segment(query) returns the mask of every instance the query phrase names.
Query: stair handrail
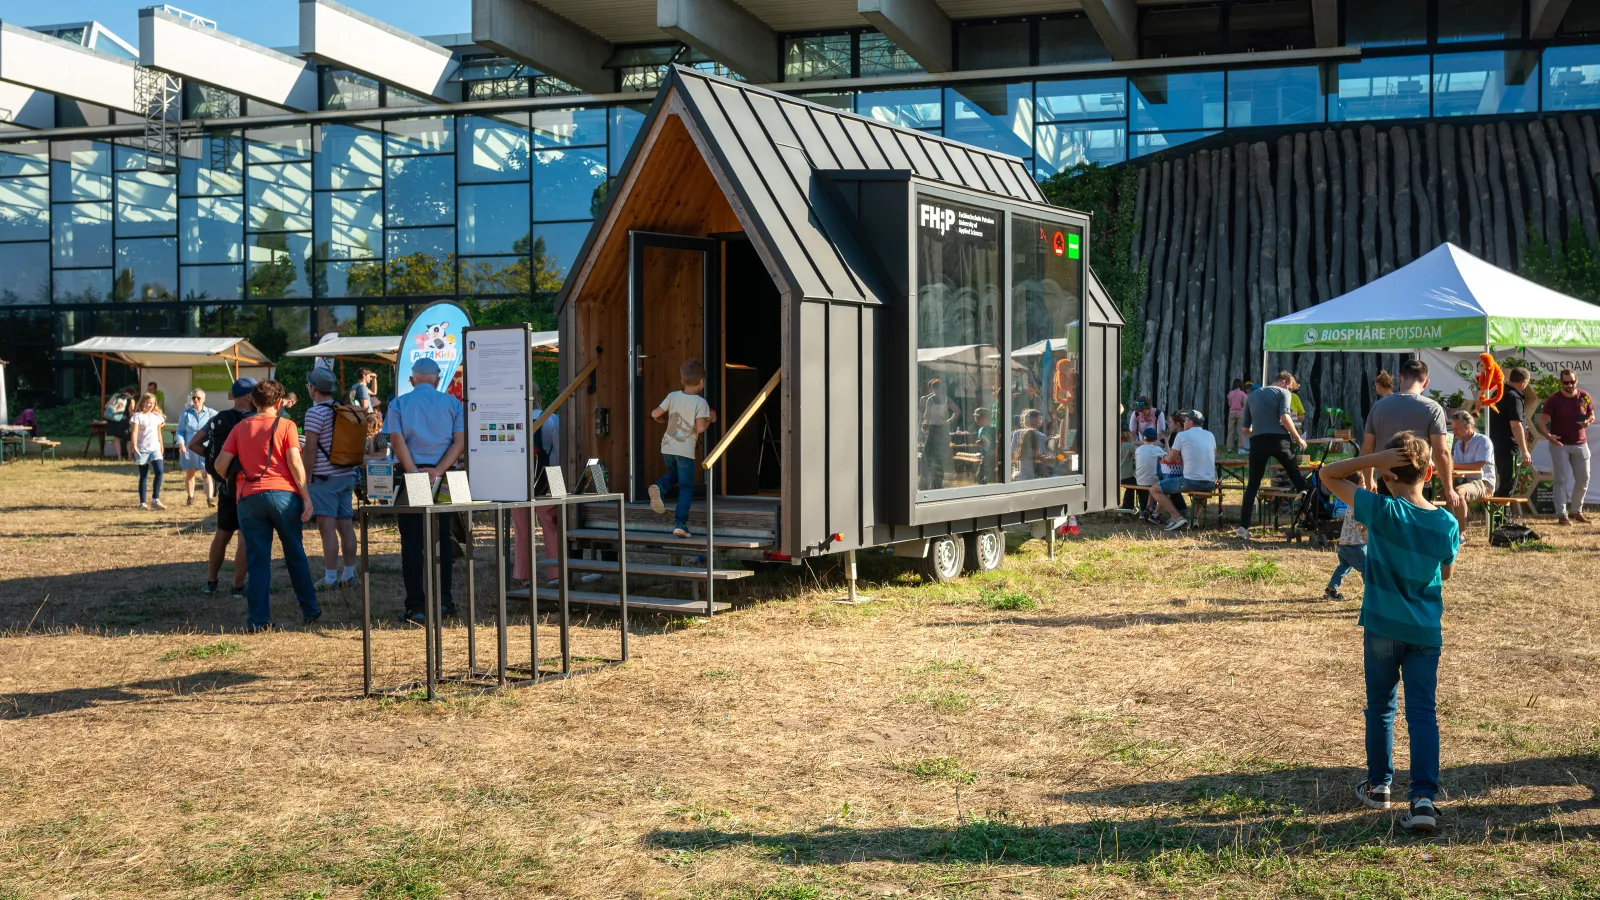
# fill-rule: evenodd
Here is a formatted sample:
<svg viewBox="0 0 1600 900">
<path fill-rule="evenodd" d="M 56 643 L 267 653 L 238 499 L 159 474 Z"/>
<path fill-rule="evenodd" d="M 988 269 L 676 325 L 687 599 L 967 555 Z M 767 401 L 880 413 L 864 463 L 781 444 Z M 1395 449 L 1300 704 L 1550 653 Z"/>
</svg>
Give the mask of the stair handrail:
<svg viewBox="0 0 1600 900">
<path fill-rule="evenodd" d="M 771 394 L 780 382 L 782 374 L 781 370 L 774 374 L 727 431 L 714 449 L 708 452 L 705 459 L 702 463 L 702 467 L 709 472 Z"/>
<path fill-rule="evenodd" d="M 584 367 L 579 373 L 557 396 L 554 401 L 547 405 L 529 429 L 530 435 L 536 433 L 564 402 L 568 400 L 580 384 L 595 371 L 601 361 L 598 356 Z"/>
<path fill-rule="evenodd" d="M 714 587 L 715 581 L 714 558 L 714 522 L 715 464 L 779 384 L 782 372 L 780 368 L 756 395 L 714 448 L 708 452 L 701 465 L 706 472 L 706 591 L 706 616 L 714 615 Z"/>
</svg>

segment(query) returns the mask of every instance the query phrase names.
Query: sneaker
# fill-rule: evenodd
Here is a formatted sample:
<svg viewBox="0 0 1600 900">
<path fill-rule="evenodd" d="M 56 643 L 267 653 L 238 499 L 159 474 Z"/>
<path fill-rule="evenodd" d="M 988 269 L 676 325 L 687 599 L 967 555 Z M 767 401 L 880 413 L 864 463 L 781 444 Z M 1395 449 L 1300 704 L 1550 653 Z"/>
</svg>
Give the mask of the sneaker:
<svg viewBox="0 0 1600 900">
<path fill-rule="evenodd" d="M 338 587 L 338 582 L 330 582 L 323 580 L 318 580 L 315 585 L 315 593 L 322 593 L 332 591 Z"/>
<path fill-rule="evenodd" d="M 1590 520 L 1586 516 L 1582 511 L 1575 511 L 1570 514 L 1570 519 L 1575 522 L 1584 524 L 1588 524 Z"/>
<path fill-rule="evenodd" d="M 1409 810 L 1400 816 L 1397 824 L 1400 828 L 1422 834 L 1432 834 L 1439 829 L 1439 815 L 1431 799 L 1426 797 L 1411 799 Z"/>
<path fill-rule="evenodd" d="M 1391 791 L 1388 785 L 1372 787 L 1368 781 L 1363 781 L 1356 789 L 1356 795 L 1364 806 L 1375 809 L 1385 810 L 1391 808 Z"/>
<path fill-rule="evenodd" d="M 684 527 L 675 527 L 672 532 L 673 536 L 680 538 L 687 538 L 691 537 L 690 532 Z"/>
<path fill-rule="evenodd" d="M 651 510 L 657 514 L 664 514 L 666 510 L 665 506 L 662 500 L 661 493 L 659 486 L 653 484 L 649 486 L 647 491 Z"/>
<path fill-rule="evenodd" d="M 203 594 L 212 595 L 217 593 L 218 589 L 218 581 L 207 581 L 202 591 Z"/>
<path fill-rule="evenodd" d="M 426 617 L 424 613 L 420 612 L 412 612 L 402 613 L 399 621 L 403 624 L 426 625 Z"/>
<path fill-rule="evenodd" d="M 592 584 L 599 581 L 602 576 L 598 573 L 589 572 L 579 576 L 579 580 L 580 584 Z"/>
<path fill-rule="evenodd" d="M 141 501 L 137 507 L 141 510 L 147 510 L 150 508 L 147 502 Z"/>
<path fill-rule="evenodd" d="M 155 510 L 164 510 L 167 508 L 162 501 L 158 499 L 152 501 L 152 508 Z"/>
<path fill-rule="evenodd" d="M 240 600 L 247 599 L 246 587 L 242 585 L 237 585 L 232 587 L 230 595 L 231 599 Z"/>
<path fill-rule="evenodd" d="M 1333 601 L 1342 601 L 1346 598 L 1339 589 L 1329 585 L 1325 590 L 1325 599 Z"/>
<path fill-rule="evenodd" d="M 1569 527 L 1572 523 L 1568 516 L 1562 515 L 1557 520 L 1556 524 L 1559 526 Z"/>
<path fill-rule="evenodd" d="M 191 495 L 187 496 L 185 505 L 192 507 L 194 504 L 194 497 Z"/>
<path fill-rule="evenodd" d="M 561 584 L 559 577 L 547 579 L 544 585 L 546 589 L 554 590 L 559 588 Z"/>
<path fill-rule="evenodd" d="M 1182 517 L 1176 517 L 1165 526 L 1164 531 L 1171 532 L 1177 531 L 1188 526 L 1188 522 L 1186 518 Z"/>
<path fill-rule="evenodd" d="M 1235 535 L 1238 539 L 1247 541 L 1251 539 L 1251 534 L 1248 528 L 1241 526 L 1236 529 Z"/>
</svg>

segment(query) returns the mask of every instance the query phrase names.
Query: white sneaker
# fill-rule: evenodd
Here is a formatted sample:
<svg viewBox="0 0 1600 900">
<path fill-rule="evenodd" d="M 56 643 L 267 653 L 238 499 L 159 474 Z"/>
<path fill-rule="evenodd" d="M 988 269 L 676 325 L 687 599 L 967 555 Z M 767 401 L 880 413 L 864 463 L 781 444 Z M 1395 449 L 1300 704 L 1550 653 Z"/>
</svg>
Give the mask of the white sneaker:
<svg viewBox="0 0 1600 900">
<path fill-rule="evenodd" d="M 1438 830 L 1438 815 L 1432 801 L 1425 797 L 1421 797 L 1411 800 L 1408 812 L 1402 814 L 1396 824 L 1403 829 L 1423 834 L 1431 834 Z"/>
<path fill-rule="evenodd" d="M 1248 541 L 1251 537 L 1251 532 L 1245 527 L 1241 526 L 1236 529 L 1236 535 L 1239 539 Z"/>
<path fill-rule="evenodd" d="M 1176 517 L 1165 526 L 1164 530 L 1168 532 L 1173 532 L 1188 526 L 1188 522 L 1186 518 L 1182 517 Z"/>
<path fill-rule="evenodd" d="M 161 500 L 157 499 L 157 500 L 152 501 L 152 508 L 156 510 L 165 510 L 166 508 L 164 504 Z"/>
<path fill-rule="evenodd" d="M 648 494 L 650 506 L 653 512 L 657 514 L 664 514 L 666 510 L 661 496 L 661 492 L 659 486 L 653 484 L 648 487 Z"/>
<path fill-rule="evenodd" d="M 140 502 L 138 506 L 139 510 L 147 510 L 150 508 L 148 502 Z"/>
<path fill-rule="evenodd" d="M 682 538 L 688 538 L 692 536 L 686 528 L 679 527 L 674 529 L 672 533 L 675 537 Z"/>
</svg>

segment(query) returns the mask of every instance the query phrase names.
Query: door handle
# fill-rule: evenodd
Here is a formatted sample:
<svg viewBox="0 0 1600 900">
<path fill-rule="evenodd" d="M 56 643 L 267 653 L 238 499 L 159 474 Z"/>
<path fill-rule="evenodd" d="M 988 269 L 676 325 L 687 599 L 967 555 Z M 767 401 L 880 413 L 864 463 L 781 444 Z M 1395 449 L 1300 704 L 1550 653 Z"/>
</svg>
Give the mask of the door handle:
<svg viewBox="0 0 1600 900">
<path fill-rule="evenodd" d="M 642 376 L 643 365 L 642 367 L 643 360 L 650 358 L 647 354 L 643 353 L 642 349 L 642 345 L 636 345 L 635 357 L 636 361 L 636 374 Z"/>
</svg>

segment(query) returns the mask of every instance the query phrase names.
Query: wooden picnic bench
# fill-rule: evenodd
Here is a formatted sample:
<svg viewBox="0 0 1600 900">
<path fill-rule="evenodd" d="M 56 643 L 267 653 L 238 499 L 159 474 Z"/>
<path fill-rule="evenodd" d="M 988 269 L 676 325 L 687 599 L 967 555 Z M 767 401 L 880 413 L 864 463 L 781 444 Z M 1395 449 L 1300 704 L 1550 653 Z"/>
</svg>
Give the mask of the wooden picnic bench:
<svg viewBox="0 0 1600 900">
<path fill-rule="evenodd" d="M 1189 501 L 1193 503 L 1194 511 L 1192 518 L 1193 523 L 1200 524 L 1203 520 L 1208 501 L 1216 500 L 1216 520 L 1219 528 L 1222 522 L 1222 488 L 1221 485 L 1209 492 L 1188 490 L 1182 492 Z M 1143 494 L 1148 498 L 1152 486 L 1127 485 L 1120 485 L 1120 489 Z"/>
</svg>

